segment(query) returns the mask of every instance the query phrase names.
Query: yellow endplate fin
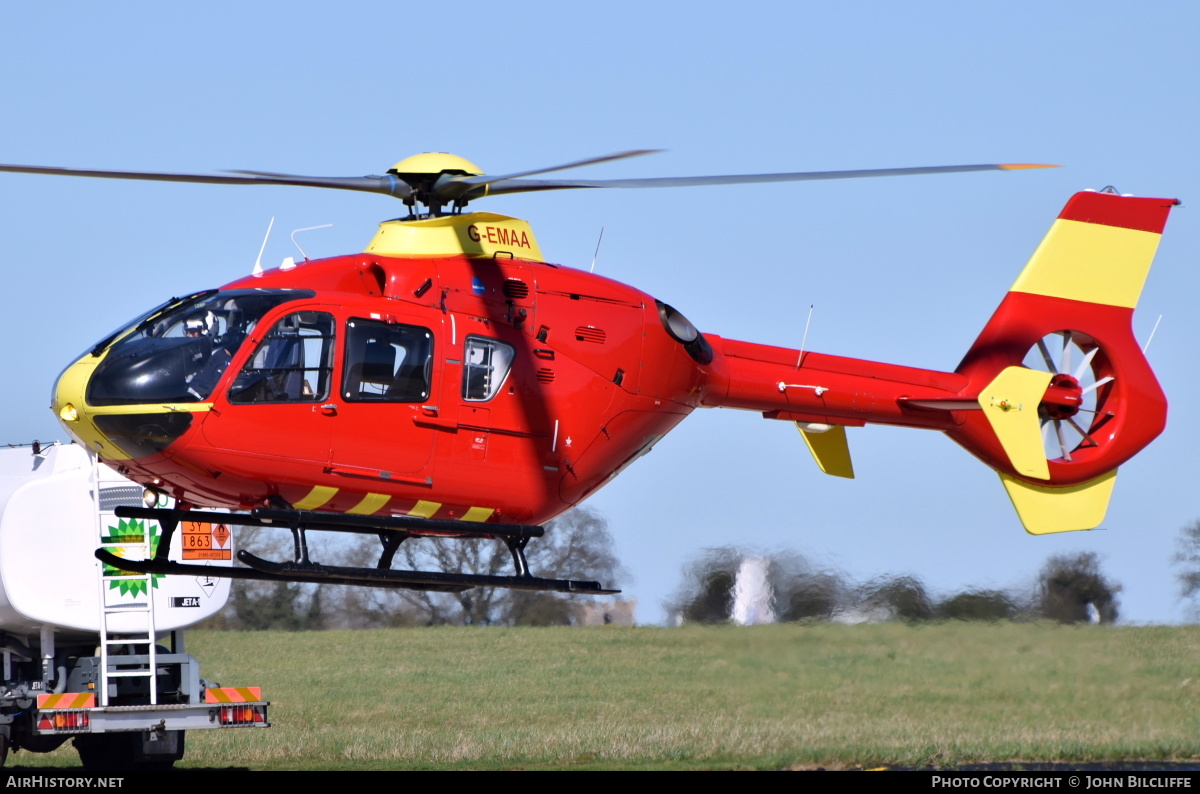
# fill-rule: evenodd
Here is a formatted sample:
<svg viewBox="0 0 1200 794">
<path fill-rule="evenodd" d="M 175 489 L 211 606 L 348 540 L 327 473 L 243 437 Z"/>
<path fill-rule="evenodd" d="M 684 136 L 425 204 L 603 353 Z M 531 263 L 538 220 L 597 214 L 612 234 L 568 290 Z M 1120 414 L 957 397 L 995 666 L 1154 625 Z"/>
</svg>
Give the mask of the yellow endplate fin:
<svg viewBox="0 0 1200 794">
<path fill-rule="evenodd" d="M 1012 291 L 1131 308 L 1136 306 L 1161 237 L 1156 233 L 1059 218 L 1053 225 L 1012 287 Z"/>
<path fill-rule="evenodd" d="M 1103 521 L 1116 479 L 1117 470 L 1115 469 L 1097 478 L 1078 485 L 1060 488 L 1051 488 L 1029 484 L 1002 473 L 999 475 L 1026 531 L 1035 535 L 1094 529 Z"/>
<path fill-rule="evenodd" d="M 1014 366 L 1005 368 L 979 395 L 978 402 L 1015 470 L 1025 476 L 1046 480 L 1050 477 L 1041 434 L 1038 406 L 1053 376 L 1049 373 Z"/>
<path fill-rule="evenodd" d="M 823 432 L 807 432 L 798 421 L 796 425 L 820 469 L 828 475 L 851 479 L 855 478 L 844 425 L 836 425 Z"/>
</svg>

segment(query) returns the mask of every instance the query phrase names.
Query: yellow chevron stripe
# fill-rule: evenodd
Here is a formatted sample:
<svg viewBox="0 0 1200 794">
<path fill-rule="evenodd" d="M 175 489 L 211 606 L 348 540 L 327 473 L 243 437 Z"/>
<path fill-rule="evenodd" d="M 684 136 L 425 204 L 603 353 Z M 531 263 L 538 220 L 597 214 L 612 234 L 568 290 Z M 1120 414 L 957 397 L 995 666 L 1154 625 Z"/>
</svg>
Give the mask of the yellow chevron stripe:
<svg viewBox="0 0 1200 794">
<path fill-rule="evenodd" d="M 1156 233 L 1063 219 L 1057 219 L 1012 287 L 1014 291 L 1129 308 L 1135 308 L 1161 237 Z"/>
<path fill-rule="evenodd" d="M 306 510 L 318 508 L 329 502 L 339 489 L 333 487 L 321 486 L 314 486 L 307 496 L 292 505 L 297 509 L 302 509 Z"/>
<path fill-rule="evenodd" d="M 409 511 L 408 515 L 425 518 L 432 518 L 443 505 L 440 503 L 422 500 L 419 500 L 416 504 L 413 509 Z"/>
<path fill-rule="evenodd" d="M 369 515 L 373 514 L 383 507 L 389 500 L 391 496 L 375 493 L 367 493 L 359 503 L 352 508 L 346 511 L 348 514 L 361 515 Z"/>
<path fill-rule="evenodd" d="M 40 694 L 37 699 L 39 709 L 72 709 L 93 708 L 95 704 L 95 694 L 83 693 Z"/>
<path fill-rule="evenodd" d="M 467 511 L 462 518 L 463 521 L 474 522 L 484 522 L 496 511 L 492 508 L 472 507 Z"/>
</svg>

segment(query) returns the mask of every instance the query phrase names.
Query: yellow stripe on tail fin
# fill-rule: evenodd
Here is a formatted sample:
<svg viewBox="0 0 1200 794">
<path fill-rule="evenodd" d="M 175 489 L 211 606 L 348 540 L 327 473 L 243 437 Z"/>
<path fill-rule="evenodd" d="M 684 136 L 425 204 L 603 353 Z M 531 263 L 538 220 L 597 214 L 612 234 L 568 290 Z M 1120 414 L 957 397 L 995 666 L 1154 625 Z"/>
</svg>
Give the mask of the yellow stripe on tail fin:
<svg viewBox="0 0 1200 794">
<path fill-rule="evenodd" d="M 1070 200 L 955 372 L 969 379 L 961 394 L 975 396 L 982 411 L 959 410 L 948 435 L 997 471 L 1026 529 L 1032 534 L 1093 529 L 1103 520 L 1118 468 L 1156 438 L 1165 426 L 1168 403 L 1132 330 L 1132 317 L 1174 199 L 1128 197 L 1107 191 L 1076 193 Z M 1041 437 L 1039 421 L 1051 435 Z"/>
<path fill-rule="evenodd" d="M 1138 301 L 1161 237 L 1159 233 L 1058 218 L 1012 287 L 1013 291 L 1129 308 L 1135 307 Z"/>
</svg>

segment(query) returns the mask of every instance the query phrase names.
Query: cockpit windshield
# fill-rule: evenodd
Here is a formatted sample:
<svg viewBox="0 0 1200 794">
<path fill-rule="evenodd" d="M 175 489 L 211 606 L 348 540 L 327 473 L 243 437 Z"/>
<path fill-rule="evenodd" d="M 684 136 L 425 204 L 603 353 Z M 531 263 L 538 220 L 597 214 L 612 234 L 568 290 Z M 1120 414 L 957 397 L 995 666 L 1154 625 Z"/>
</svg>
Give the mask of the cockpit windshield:
<svg viewBox="0 0 1200 794">
<path fill-rule="evenodd" d="M 114 344 L 91 378 L 87 390 L 87 402 L 93 406 L 138 404 L 156 402 L 201 402 L 208 398 L 236 352 L 265 313 L 284 302 L 315 297 L 310 290 L 243 290 L 201 292 L 156 314 L 144 315 L 126 327 L 134 329 Z"/>
</svg>

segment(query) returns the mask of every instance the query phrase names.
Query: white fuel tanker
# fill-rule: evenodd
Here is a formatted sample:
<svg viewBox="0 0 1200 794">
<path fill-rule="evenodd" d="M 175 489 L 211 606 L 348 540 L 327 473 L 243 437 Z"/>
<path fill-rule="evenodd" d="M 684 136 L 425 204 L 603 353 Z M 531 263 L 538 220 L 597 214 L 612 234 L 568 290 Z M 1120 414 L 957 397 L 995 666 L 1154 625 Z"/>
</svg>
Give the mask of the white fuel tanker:
<svg viewBox="0 0 1200 794">
<path fill-rule="evenodd" d="M 145 559 L 154 555 L 162 530 L 154 520 L 117 518 L 113 511 L 119 506 L 170 507 L 167 497 L 130 481 L 100 465 L 80 445 L 37 444 L 0 450 L 0 765 L 10 749 L 48 753 L 71 737 L 86 768 L 166 768 L 183 756 L 185 730 L 234 727 L 267 727 L 267 704 L 256 687 L 223 687 L 201 680 L 198 661 L 184 652 L 183 629 L 216 614 L 229 599 L 229 578 L 132 574 L 98 562 L 93 553 L 101 546 L 118 555 Z M 188 523 L 171 547 L 170 559 L 197 565 L 232 566 L 232 535 L 224 524 Z"/>
</svg>

